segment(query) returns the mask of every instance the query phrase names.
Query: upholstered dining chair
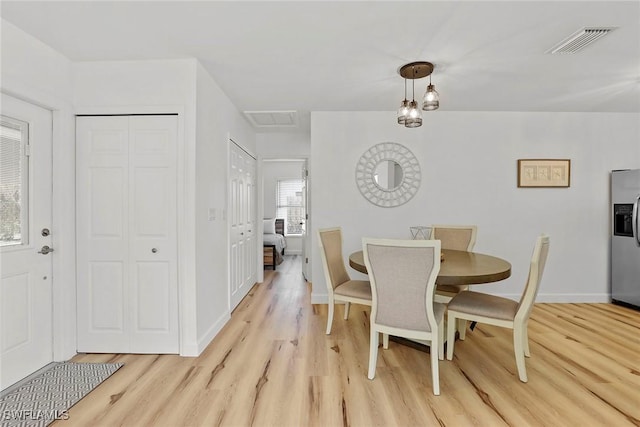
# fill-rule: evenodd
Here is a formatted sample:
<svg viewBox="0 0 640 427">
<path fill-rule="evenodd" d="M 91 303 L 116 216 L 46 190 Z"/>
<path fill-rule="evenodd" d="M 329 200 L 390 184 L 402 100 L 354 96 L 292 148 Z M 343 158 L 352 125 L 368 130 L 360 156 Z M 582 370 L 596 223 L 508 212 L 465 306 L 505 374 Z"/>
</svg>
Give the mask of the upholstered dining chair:
<svg viewBox="0 0 640 427">
<path fill-rule="evenodd" d="M 342 302 L 345 304 L 344 315 L 344 320 L 348 319 L 350 304 L 353 303 L 371 306 L 371 289 L 369 281 L 359 280 L 352 280 L 348 274 L 345 267 L 342 250 L 342 231 L 340 227 L 333 228 L 318 229 L 318 239 L 321 250 L 321 255 L 328 292 L 328 315 L 326 333 L 328 336 L 331 332 L 334 313 L 334 307 L 336 302 Z"/>
<path fill-rule="evenodd" d="M 440 269 L 440 242 L 432 240 L 400 240 L 363 238 L 363 253 L 372 289 L 372 306 L 370 320 L 370 350 L 368 378 L 374 380 L 377 361 L 379 333 L 414 339 L 430 341 L 431 365 L 433 394 L 440 395 L 438 360 L 444 359 L 444 329 L 443 325 L 445 304 L 434 303 L 435 280 Z"/>
<path fill-rule="evenodd" d="M 543 234 L 537 238 L 530 264 L 528 278 L 523 292 L 519 301 L 473 291 L 463 291 L 453 298 L 448 304 L 447 351 L 447 359 L 451 360 L 453 356 L 455 335 L 455 324 L 457 319 L 462 319 L 513 329 L 514 351 L 519 378 L 523 383 L 528 381 L 525 365 L 525 356 L 530 357 L 527 328 L 530 315 L 539 287 L 548 254 L 550 241 L 549 236 Z M 465 339 L 462 334 L 460 340 Z"/>
<path fill-rule="evenodd" d="M 432 225 L 431 230 L 430 239 L 435 240 L 440 240 L 442 249 L 458 250 L 463 251 L 472 251 L 476 241 L 477 230 L 477 226 L 473 225 Z"/>
<path fill-rule="evenodd" d="M 457 250 L 471 252 L 476 242 L 477 226 L 473 225 L 432 225 L 431 230 L 430 239 L 435 240 L 441 240 L 441 249 Z M 442 303 L 447 303 L 460 292 L 469 288 L 468 286 L 440 285 L 436 285 L 436 301 Z"/>
</svg>

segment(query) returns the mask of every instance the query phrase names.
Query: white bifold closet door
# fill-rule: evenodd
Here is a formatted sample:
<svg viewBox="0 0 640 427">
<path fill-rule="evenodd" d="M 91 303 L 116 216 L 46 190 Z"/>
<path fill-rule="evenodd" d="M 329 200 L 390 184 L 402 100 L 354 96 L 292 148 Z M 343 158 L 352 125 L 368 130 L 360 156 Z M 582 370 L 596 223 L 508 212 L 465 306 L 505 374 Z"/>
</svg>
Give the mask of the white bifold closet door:
<svg viewBox="0 0 640 427">
<path fill-rule="evenodd" d="M 177 267 L 177 234 L 176 163 L 177 115 L 156 116 L 101 116 L 77 117 L 76 125 L 77 201 L 77 335 L 79 352 L 140 353 L 179 353 Z"/>
<path fill-rule="evenodd" d="M 256 228 L 256 160 L 234 142 L 230 141 L 229 203 L 230 249 L 229 307 L 232 311 L 250 290 L 256 281 L 257 271 L 256 253 L 257 249 Z"/>
</svg>

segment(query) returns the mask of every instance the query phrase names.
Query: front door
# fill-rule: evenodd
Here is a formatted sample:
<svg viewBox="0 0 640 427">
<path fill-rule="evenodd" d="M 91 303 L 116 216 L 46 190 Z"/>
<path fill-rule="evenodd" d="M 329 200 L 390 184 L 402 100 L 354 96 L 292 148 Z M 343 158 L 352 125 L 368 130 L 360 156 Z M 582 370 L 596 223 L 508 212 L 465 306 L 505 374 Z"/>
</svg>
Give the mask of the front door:
<svg viewBox="0 0 640 427">
<path fill-rule="evenodd" d="M 0 389 L 4 389 L 44 366 L 52 361 L 52 256 L 49 252 L 52 246 L 51 214 L 52 186 L 51 153 L 52 137 L 52 112 L 9 96 L 2 94 L 0 125 L 0 329 L 1 336 L 0 351 Z"/>
</svg>

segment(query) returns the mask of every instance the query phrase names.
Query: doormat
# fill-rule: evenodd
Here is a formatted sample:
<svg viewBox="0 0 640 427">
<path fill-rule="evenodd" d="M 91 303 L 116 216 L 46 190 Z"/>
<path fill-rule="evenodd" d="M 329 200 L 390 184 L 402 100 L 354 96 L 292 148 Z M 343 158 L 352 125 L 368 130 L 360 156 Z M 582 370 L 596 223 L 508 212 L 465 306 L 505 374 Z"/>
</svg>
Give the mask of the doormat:
<svg viewBox="0 0 640 427">
<path fill-rule="evenodd" d="M 65 420 L 69 418 L 68 411 L 71 407 L 123 366 L 123 363 L 86 363 L 62 362 L 54 365 L 25 383 L 18 386 L 0 399 L 0 427 L 30 427 L 35 426 L 44 427 L 56 420 Z"/>
</svg>

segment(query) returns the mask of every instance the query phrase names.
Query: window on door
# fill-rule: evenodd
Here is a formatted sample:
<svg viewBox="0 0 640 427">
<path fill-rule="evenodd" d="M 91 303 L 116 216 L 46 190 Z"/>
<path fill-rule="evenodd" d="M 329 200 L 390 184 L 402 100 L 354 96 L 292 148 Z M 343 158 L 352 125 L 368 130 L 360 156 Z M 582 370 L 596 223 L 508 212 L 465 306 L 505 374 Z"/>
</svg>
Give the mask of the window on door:
<svg viewBox="0 0 640 427">
<path fill-rule="evenodd" d="M 5 116 L 0 116 L 0 247 L 28 244 L 28 175 L 28 124 Z"/>
<path fill-rule="evenodd" d="M 285 235 L 302 235 L 302 223 L 304 219 L 303 192 L 303 179 L 286 179 L 277 181 L 277 190 L 276 194 L 277 200 L 277 218 L 283 218 L 285 226 Z"/>
</svg>

